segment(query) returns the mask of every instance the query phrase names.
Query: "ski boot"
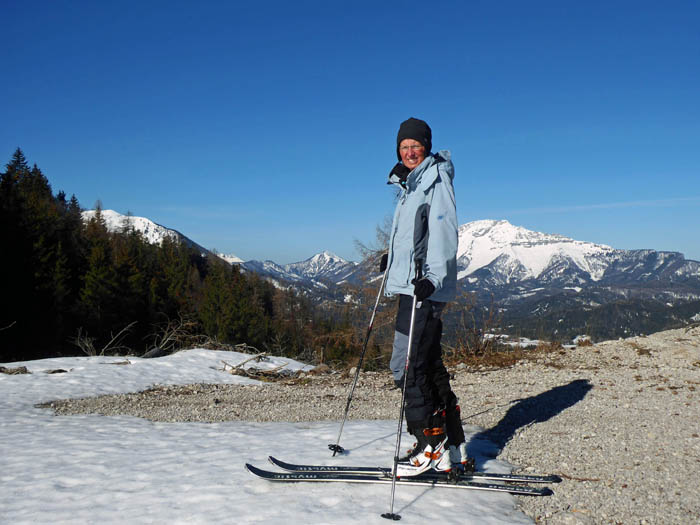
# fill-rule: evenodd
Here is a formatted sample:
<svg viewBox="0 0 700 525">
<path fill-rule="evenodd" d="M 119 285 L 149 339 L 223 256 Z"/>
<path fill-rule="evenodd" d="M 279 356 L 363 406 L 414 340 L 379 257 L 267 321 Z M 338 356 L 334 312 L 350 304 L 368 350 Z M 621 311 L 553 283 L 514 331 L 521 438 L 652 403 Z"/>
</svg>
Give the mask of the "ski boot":
<svg viewBox="0 0 700 525">
<path fill-rule="evenodd" d="M 417 476 L 429 470 L 449 470 L 449 455 L 446 448 L 447 439 L 444 426 L 444 416 L 442 412 L 429 417 L 430 426 L 425 427 L 420 425 L 413 427 L 409 426 L 409 432 L 415 436 L 417 441 L 406 457 L 399 459 L 397 466 L 397 477 L 410 477 Z"/>
</svg>

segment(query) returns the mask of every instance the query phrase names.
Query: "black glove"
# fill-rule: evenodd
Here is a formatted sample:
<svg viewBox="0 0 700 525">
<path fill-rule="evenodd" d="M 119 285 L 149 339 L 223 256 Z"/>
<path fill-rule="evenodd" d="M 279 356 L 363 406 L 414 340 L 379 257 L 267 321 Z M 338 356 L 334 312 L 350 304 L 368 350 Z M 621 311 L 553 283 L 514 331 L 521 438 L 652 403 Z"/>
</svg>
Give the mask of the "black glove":
<svg viewBox="0 0 700 525">
<path fill-rule="evenodd" d="M 385 272 L 386 269 L 388 265 L 388 253 L 384 253 L 381 257 L 379 265 L 379 272 L 381 273 Z"/>
<path fill-rule="evenodd" d="M 431 281 L 426 278 L 424 278 L 417 281 L 414 280 L 413 284 L 415 285 L 414 292 L 417 301 L 420 302 L 431 296 L 434 291 L 435 291 L 435 287 Z"/>
</svg>

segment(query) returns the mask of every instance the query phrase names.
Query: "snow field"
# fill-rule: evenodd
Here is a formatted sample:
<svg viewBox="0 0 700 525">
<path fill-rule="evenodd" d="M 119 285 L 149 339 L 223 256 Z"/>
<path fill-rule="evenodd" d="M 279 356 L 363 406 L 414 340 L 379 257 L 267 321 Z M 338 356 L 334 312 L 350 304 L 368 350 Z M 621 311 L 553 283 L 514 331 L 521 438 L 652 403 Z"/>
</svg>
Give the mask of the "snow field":
<svg viewBox="0 0 700 525">
<path fill-rule="evenodd" d="M 339 422 L 279 423 L 156 423 L 134 417 L 59 416 L 33 405 L 57 399 L 142 390 L 155 384 L 222 383 L 248 383 L 252 380 L 220 372 L 222 358 L 233 365 L 249 355 L 192 349 L 159 359 L 128 358 L 131 365 L 107 364 L 126 361 L 122 357 L 61 358 L 5 365 L 26 366 L 33 374 L 0 376 L 0 458 L 0 523 L 330 523 L 387 523 L 379 515 L 389 509 L 390 485 L 305 484 L 277 484 L 255 478 L 243 469 L 246 462 L 274 470 L 266 461 L 268 454 L 294 462 L 334 464 L 389 464 L 394 453 L 396 421 L 347 421 L 341 443 L 350 453 L 334 459 L 326 446 L 337 438 Z M 515 506 L 515 499 L 507 494 L 397 486 L 395 508 L 407 524 L 437 520 L 443 523 L 502 524 L 532 523 Z M 508 464 L 487 458 L 492 448 L 488 442 L 474 442 L 474 448 L 487 471 L 508 472 Z M 274 367 L 286 360 L 293 369 L 305 365 L 276 357 L 269 362 L 254 365 Z M 59 368 L 69 372 L 53 374 L 44 372 Z M 402 436 L 403 449 L 411 438 Z M 471 436 L 479 429 L 467 428 Z"/>
</svg>

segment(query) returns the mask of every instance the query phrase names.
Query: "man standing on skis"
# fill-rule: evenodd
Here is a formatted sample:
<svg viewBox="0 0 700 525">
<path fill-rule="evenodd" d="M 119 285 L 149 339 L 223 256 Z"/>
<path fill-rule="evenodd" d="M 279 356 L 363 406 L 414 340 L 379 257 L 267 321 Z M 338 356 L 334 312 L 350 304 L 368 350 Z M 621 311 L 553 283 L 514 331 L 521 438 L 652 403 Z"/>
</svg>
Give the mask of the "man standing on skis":
<svg viewBox="0 0 700 525">
<path fill-rule="evenodd" d="M 399 161 L 390 172 L 389 183 L 397 186 L 400 192 L 390 233 L 388 254 L 383 257 L 380 269 L 387 272 L 385 293 L 388 297 L 399 295 L 399 302 L 392 356 L 390 365 L 396 385 L 403 388 L 405 367 L 414 294 L 417 302 L 413 328 L 412 348 L 406 381 L 405 414 L 408 431 L 415 436 L 417 443 L 413 450 L 398 463 L 397 476 L 417 475 L 429 469 L 447 470 L 468 465 L 465 440 L 456 396 L 451 390 L 448 373 L 443 363 L 441 345 L 442 323 L 440 316 L 447 302 L 454 299 L 456 292 L 456 255 L 458 243 L 456 205 L 453 185 L 454 169 L 449 151 L 432 152 L 432 133 L 427 123 L 411 117 L 400 125 L 397 140 L 397 156 Z"/>
</svg>

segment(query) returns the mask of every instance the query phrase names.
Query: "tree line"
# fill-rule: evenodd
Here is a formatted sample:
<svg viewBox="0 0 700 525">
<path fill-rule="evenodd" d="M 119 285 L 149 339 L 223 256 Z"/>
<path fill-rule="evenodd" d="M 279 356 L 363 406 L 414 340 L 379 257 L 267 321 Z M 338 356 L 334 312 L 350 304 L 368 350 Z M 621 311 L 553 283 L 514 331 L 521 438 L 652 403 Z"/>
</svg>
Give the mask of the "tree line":
<svg viewBox="0 0 700 525">
<path fill-rule="evenodd" d="M 166 238 L 160 245 L 149 244 L 127 221 L 119 232 L 109 232 L 98 206 L 94 216 L 85 223 L 78 199 L 61 191 L 54 195 L 48 179 L 36 165 L 30 166 L 19 147 L 0 176 L 0 237 L 4 255 L 0 259 L 3 299 L 0 303 L 0 362 L 80 354 L 88 347 L 99 351 L 108 348 L 139 355 L 169 340 L 166 331 L 176 325 L 179 338 L 201 341 L 201 337 L 225 345 L 245 344 L 281 355 L 304 358 L 309 361 L 344 360 L 357 352 L 361 337 L 356 328 L 357 318 L 350 307 L 319 308 L 301 293 L 292 289 L 279 289 L 252 273 L 242 271 L 211 254 L 204 254 L 176 240 Z"/>
</svg>

